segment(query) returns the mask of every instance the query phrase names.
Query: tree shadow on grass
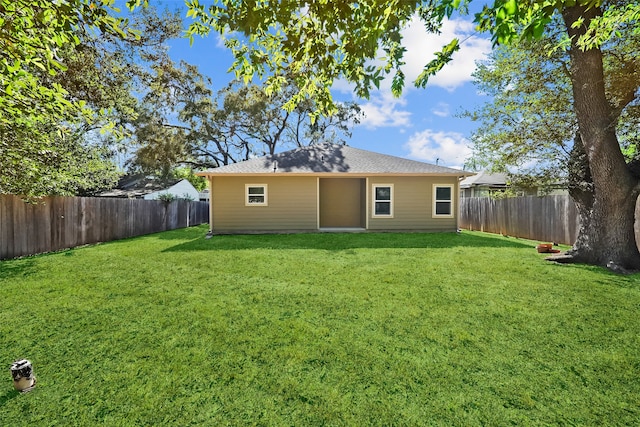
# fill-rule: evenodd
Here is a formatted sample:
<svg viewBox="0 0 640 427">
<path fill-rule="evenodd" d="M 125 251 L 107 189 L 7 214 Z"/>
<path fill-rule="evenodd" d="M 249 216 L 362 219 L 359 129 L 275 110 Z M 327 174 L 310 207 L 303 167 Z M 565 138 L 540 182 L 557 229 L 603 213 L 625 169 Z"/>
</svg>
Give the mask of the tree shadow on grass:
<svg viewBox="0 0 640 427">
<path fill-rule="evenodd" d="M 167 248 L 162 252 L 204 251 L 213 250 L 288 249 L 340 250 L 362 248 L 384 249 L 397 248 L 417 248 L 448 249 L 456 247 L 513 248 L 533 248 L 534 244 L 530 242 L 496 235 L 481 235 L 473 233 L 383 233 L 364 232 L 366 233 L 316 233 L 282 234 L 226 235 L 217 235 L 205 240 L 205 235 L 201 234 L 198 238 Z"/>
<path fill-rule="evenodd" d="M 4 260 L 0 261 L 0 279 L 17 277 L 21 276 L 25 277 L 30 275 L 35 271 L 36 261 L 31 258 L 23 258 L 19 259 L 9 260 Z"/>
<path fill-rule="evenodd" d="M 183 240 L 187 239 L 189 240 L 201 238 L 204 238 L 209 229 L 209 225 L 205 223 L 199 225 L 176 229 L 168 231 L 164 231 L 147 235 L 147 236 L 157 238 L 161 240 Z M 137 237 L 133 237 L 134 239 Z"/>
<path fill-rule="evenodd" d="M 18 390 L 14 389 L 8 391 L 1 395 L 0 396 L 0 407 L 4 406 L 6 403 L 13 399 L 17 397 L 21 394 Z"/>
</svg>

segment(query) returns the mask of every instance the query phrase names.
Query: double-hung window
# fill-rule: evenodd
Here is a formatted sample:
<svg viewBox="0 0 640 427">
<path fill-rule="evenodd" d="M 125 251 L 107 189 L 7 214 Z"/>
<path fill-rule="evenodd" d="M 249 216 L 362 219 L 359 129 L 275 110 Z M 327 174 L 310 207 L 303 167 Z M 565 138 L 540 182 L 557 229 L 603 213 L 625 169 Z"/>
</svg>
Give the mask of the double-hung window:
<svg viewBox="0 0 640 427">
<path fill-rule="evenodd" d="M 268 202 L 267 184 L 245 184 L 245 206 L 267 206 Z"/>
<path fill-rule="evenodd" d="M 373 217 L 393 217 L 393 184 L 375 184 L 373 187 Z"/>
<path fill-rule="evenodd" d="M 433 184 L 433 217 L 453 217 L 453 192 L 453 185 L 441 184 Z"/>
</svg>

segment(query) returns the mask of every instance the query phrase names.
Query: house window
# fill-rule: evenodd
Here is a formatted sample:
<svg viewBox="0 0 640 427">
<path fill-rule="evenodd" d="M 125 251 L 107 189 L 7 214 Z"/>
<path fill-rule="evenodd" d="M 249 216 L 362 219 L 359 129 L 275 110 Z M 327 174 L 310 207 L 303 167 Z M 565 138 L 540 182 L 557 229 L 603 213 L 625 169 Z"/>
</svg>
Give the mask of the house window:
<svg viewBox="0 0 640 427">
<path fill-rule="evenodd" d="M 373 217 L 393 217 L 393 185 L 389 184 L 378 184 L 373 186 L 373 191 L 374 195 L 373 200 Z"/>
<path fill-rule="evenodd" d="M 245 204 L 247 206 L 266 206 L 268 201 L 267 194 L 267 184 L 245 184 L 245 195 L 246 193 Z"/>
<path fill-rule="evenodd" d="M 433 186 L 433 217 L 453 217 L 453 185 L 439 185 L 437 184 Z"/>
</svg>

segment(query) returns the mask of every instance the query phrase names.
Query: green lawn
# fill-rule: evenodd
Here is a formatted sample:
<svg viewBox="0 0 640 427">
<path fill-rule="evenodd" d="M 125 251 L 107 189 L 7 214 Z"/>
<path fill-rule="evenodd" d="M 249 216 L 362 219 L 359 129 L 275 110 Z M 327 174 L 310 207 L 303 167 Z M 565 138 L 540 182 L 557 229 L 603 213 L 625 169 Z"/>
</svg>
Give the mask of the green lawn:
<svg viewBox="0 0 640 427">
<path fill-rule="evenodd" d="M 596 267 L 551 264 L 536 252 L 534 242 L 479 233 L 445 234 L 330 234 L 218 236 L 205 240 L 206 226 L 201 226 L 25 259 L 0 262 L 0 360 L 6 367 L 0 386 L 0 426 L 254 425 L 280 426 L 353 425 L 637 425 L 640 420 L 640 275 L 618 276 Z M 22 395 L 14 390 L 8 366 L 18 357 L 32 360 L 39 383 L 34 391 Z"/>
</svg>

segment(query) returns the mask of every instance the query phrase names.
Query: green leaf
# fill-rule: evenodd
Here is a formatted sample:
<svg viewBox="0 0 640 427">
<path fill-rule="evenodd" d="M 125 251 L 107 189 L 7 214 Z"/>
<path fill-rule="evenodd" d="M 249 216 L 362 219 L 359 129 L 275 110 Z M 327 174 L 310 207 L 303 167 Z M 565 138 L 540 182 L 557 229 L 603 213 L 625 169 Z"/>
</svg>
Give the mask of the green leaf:
<svg viewBox="0 0 640 427">
<path fill-rule="evenodd" d="M 547 22 L 541 21 L 537 21 L 534 26 L 533 32 L 533 36 L 536 38 L 540 38 L 543 34 L 545 29 L 546 23 Z"/>
<path fill-rule="evenodd" d="M 428 63 L 423 70 L 414 83 L 416 87 L 424 87 L 427 85 L 429 77 L 434 75 L 438 72 L 448 63 L 452 60 L 452 55 L 460 49 L 459 40 L 455 39 L 443 47 L 441 51 L 436 53 L 436 58 Z"/>
<path fill-rule="evenodd" d="M 505 3 L 504 8 L 506 14 L 512 16 L 517 15 L 518 8 L 517 4 L 517 0 L 509 0 Z"/>
</svg>

